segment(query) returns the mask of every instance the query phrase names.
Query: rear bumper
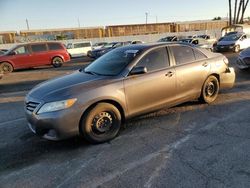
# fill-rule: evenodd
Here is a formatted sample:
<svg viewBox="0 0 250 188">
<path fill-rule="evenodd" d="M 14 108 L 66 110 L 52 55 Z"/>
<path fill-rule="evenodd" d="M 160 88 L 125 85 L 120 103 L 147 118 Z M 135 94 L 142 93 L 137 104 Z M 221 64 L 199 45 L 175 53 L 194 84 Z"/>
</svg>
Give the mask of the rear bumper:
<svg viewBox="0 0 250 188">
<path fill-rule="evenodd" d="M 225 71 L 227 72 L 225 72 L 220 75 L 220 88 L 224 89 L 228 88 L 232 88 L 234 86 L 235 82 L 236 75 L 235 72 L 234 68 L 230 67 Z"/>
</svg>

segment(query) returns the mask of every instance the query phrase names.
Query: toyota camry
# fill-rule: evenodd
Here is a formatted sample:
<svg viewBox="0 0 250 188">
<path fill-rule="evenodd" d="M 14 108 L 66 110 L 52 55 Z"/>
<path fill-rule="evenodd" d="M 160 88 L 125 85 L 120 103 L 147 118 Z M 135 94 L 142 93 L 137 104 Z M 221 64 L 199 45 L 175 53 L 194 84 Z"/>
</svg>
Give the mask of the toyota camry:
<svg viewBox="0 0 250 188">
<path fill-rule="evenodd" d="M 214 53 L 185 44 L 171 43 L 159 43 L 155 44 L 147 44 L 133 45 L 122 47 L 112 50 L 95 61 L 85 68 L 68 75 L 50 80 L 40 84 L 30 91 L 25 100 L 25 109 L 29 127 L 36 134 L 44 138 L 51 140 L 59 140 L 78 135 L 82 135 L 84 138 L 93 143 L 101 143 L 112 139 L 116 137 L 122 124 L 128 119 L 166 107 L 171 107 L 188 101 L 199 100 L 206 103 L 211 103 L 215 101 L 218 95 L 220 89 L 233 87 L 235 80 L 235 74 L 234 69 L 229 67 L 227 58 L 221 54 Z"/>
</svg>

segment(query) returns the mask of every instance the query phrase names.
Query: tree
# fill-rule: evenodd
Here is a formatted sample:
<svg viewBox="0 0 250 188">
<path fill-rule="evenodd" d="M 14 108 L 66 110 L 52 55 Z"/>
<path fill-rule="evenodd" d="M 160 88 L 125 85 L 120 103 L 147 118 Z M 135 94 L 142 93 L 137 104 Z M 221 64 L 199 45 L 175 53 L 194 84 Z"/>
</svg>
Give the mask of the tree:
<svg viewBox="0 0 250 188">
<path fill-rule="evenodd" d="M 234 19 L 233 23 L 236 24 L 236 20 L 237 8 L 238 0 L 235 0 L 234 14 Z"/>
<path fill-rule="evenodd" d="M 240 21 L 240 23 L 243 23 L 244 21 L 244 16 L 247 6 L 249 2 L 249 0 L 246 1 L 246 2 L 243 0 L 242 11 L 242 15 Z"/>
<path fill-rule="evenodd" d="M 214 21 L 218 20 L 222 20 L 222 19 L 219 15 L 218 17 L 214 17 L 213 20 Z"/>
<path fill-rule="evenodd" d="M 235 24 L 242 23 L 244 22 L 244 18 L 245 12 L 249 3 L 249 0 L 235 0 L 234 3 L 234 10 L 232 13 L 232 0 L 228 0 L 229 6 L 229 25 Z M 233 14 L 233 19 L 232 17 Z"/>
<path fill-rule="evenodd" d="M 236 24 L 240 23 L 239 22 L 239 18 L 240 14 L 242 7 L 241 9 L 243 1 L 244 0 L 240 0 L 240 3 L 238 9 L 236 20 Z"/>
<path fill-rule="evenodd" d="M 232 25 L 232 11 L 231 0 L 229 0 L 229 25 Z"/>
</svg>

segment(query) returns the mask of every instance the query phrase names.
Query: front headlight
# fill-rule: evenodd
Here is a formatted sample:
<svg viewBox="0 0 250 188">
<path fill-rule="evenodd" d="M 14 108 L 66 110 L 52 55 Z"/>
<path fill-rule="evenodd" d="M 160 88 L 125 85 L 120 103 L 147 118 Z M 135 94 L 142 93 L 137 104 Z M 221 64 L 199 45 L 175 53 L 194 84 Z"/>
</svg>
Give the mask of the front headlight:
<svg viewBox="0 0 250 188">
<path fill-rule="evenodd" d="M 65 109 L 69 108 L 74 105 L 74 104 L 77 100 L 75 97 L 74 99 L 70 99 L 66 100 L 53 102 L 47 103 L 46 103 L 41 107 L 37 113 L 38 114 L 49 112 L 52 112 Z"/>
</svg>

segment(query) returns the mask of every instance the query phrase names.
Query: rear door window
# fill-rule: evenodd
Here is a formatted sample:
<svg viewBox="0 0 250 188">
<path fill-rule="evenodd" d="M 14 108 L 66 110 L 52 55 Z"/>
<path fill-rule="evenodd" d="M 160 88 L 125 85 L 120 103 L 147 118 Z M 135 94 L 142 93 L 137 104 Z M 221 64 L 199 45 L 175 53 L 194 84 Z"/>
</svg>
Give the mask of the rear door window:
<svg viewBox="0 0 250 188">
<path fill-rule="evenodd" d="M 150 72 L 162 69 L 169 67 L 170 63 L 169 62 L 169 57 L 167 51 L 168 50 L 164 47 L 152 51 L 147 54 L 138 62 L 136 66 L 141 66 L 146 67 L 148 72 Z"/>
<path fill-rule="evenodd" d="M 89 43 L 76 43 L 75 45 L 74 43 L 74 48 L 80 48 L 89 47 L 92 45 Z"/>
<path fill-rule="evenodd" d="M 32 44 L 31 46 L 32 52 L 42 52 L 47 51 L 47 49 L 46 44 Z"/>
<path fill-rule="evenodd" d="M 179 65 L 189 63 L 195 61 L 196 59 L 192 48 L 187 46 L 173 46 L 171 47 L 176 63 L 176 65 Z"/>
<path fill-rule="evenodd" d="M 194 49 L 193 49 L 196 61 L 197 60 L 202 60 L 207 58 L 203 53 L 198 50 Z"/>
<path fill-rule="evenodd" d="M 48 43 L 48 46 L 49 50 L 59 50 L 63 49 L 62 45 L 58 43 Z"/>
</svg>

